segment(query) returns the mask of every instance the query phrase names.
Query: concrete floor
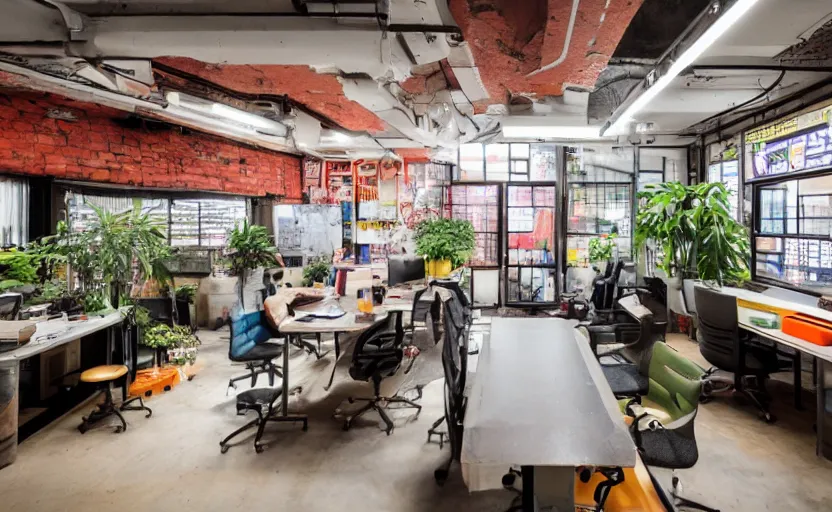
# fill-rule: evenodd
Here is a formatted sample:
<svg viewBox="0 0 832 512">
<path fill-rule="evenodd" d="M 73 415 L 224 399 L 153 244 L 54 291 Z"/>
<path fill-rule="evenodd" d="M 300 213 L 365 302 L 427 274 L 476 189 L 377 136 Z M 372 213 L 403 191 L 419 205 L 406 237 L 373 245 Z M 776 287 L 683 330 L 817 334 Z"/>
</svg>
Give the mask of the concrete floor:
<svg viewBox="0 0 832 512">
<path fill-rule="evenodd" d="M 344 396 L 366 394 L 366 389 L 352 383 L 340 372 L 330 393 L 323 394 L 320 377 L 328 378 L 332 355 L 319 362 L 295 352 L 290 366 L 293 383 L 302 382 L 305 404 L 312 413 L 308 433 L 287 425 L 273 426 L 266 435 L 270 443 L 266 452 L 256 455 L 248 438 L 221 456 L 218 442 L 247 419 L 235 416 L 233 396 L 225 396 L 227 379 L 242 372 L 227 360 L 227 341 L 217 332 L 201 332 L 200 372 L 193 381 L 183 383 L 173 391 L 147 401 L 155 412 L 150 420 L 136 412 L 128 413 L 129 431 L 116 435 L 104 427 L 80 436 L 75 428 L 88 407 L 60 420 L 21 444 L 17 462 L 0 471 L 0 509 L 5 511 L 168 510 L 230 511 L 281 510 L 324 511 L 358 509 L 386 511 L 505 511 L 513 495 L 505 490 L 468 495 L 457 468 L 443 488 L 434 485 L 433 470 L 448 455 L 448 449 L 425 443 L 427 427 L 442 414 L 441 380 L 426 387 L 421 416 L 412 422 L 408 413 L 396 414 L 397 428 L 389 438 L 380 430 L 373 415 L 346 433 L 330 415 Z M 696 424 L 701 458 L 695 468 L 679 471 L 685 495 L 726 511 L 809 511 L 832 510 L 832 464 L 814 456 L 813 400 L 807 395 L 807 411 L 796 412 L 791 406 L 791 385 L 776 381 L 772 386 L 776 399 L 774 411 L 780 419 L 774 426 L 761 423 L 751 407 L 739 405 L 729 398 L 719 399 L 702 406 Z M 697 345 L 679 336 L 671 336 L 669 343 L 699 362 Z"/>
</svg>

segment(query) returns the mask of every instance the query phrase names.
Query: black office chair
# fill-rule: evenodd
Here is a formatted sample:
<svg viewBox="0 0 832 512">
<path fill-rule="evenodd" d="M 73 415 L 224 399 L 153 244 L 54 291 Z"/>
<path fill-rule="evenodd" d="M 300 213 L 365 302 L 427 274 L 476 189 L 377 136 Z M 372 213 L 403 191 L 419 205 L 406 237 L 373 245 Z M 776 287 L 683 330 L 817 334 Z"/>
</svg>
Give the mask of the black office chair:
<svg viewBox="0 0 832 512">
<path fill-rule="evenodd" d="M 388 286 L 393 287 L 399 284 L 406 283 L 411 281 L 424 280 L 426 275 L 424 258 L 420 256 L 400 255 L 390 255 L 388 258 Z"/>
<path fill-rule="evenodd" d="M 390 314 L 385 318 L 376 322 L 357 338 L 349 371 L 351 378 L 358 381 L 373 380 L 373 397 L 365 398 L 348 398 L 349 403 L 366 402 L 364 406 L 344 420 L 343 430 L 349 430 L 354 420 L 370 410 L 375 410 L 386 425 L 385 431 L 389 436 L 395 427 L 381 404 L 404 404 L 399 407 L 417 409 L 416 418 L 421 410 L 421 406 L 410 400 L 399 396 L 385 397 L 381 395 L 380 386 L 382 379 L 396 374 L 400 367 L 404 356 L 402 347 L 404 339 L 401 314 Z"/>
<path fill-rule="evenodd" d="M 439 434 L 436 429 L 444 421 L 448 429 L 444 434 L 448 440 L 451 451 L 449 458 L 433 472 L 437 484 L 442 485 L 447 479 L 452 463 L 460 461 L 463 435 L 463 425 L 466 407 L 465 389 L 467 376 L 468 350 L 468 341 L 472 320 L 470 303 L 457 283 L 442 283 L 443 287 L 449 288 L 453 293 L 452 299 L 443 301 L 444 343 L 442 353 L 442 361 L 445 378 L 445 415 L 433 424 L 429 432 L 428 440 L 435 434 Z M 440 434 L 440 449 L 444 435 Z"/>
<path fill-rule="evenodd" d="M 19 312 L 23 302 L 23 298 L 22 294 L 16 293 L 5 293 L 0 295 L 0 320 L 17 320 Z"/>
<path fill-rule="evenodd" d="M 237 395 L 236 407 L 238 416 L 244 415 L 249 411 L 254 411 L 257 417 L 233 432 L 220 442 L 221 453 L 226 453 L 230 447 L 228 443 L 239 434 L 257 426 L 257 430 L 254 440 L 254 446 L 256 453 L 261 453 L 264 448 L 260 443 L 263 433 L 268 422 L 295 422 L 299 421 L 303 422 L 302 431 L 308 431 L 308 421 L 306 417 L 299 418 L 291 416 L 287 418 L 278 414 L 281 408 L 278 401 L 282 395 L 282 382 L 275 387 L 250 389 Z"/>
<path fill-rule="evenodd" d="M 695 300 L 699 323 L 699 337 L 700 353 L 708 362 L 717 368 L 708 371 L 708 381 L 704 392 L 706 396 L 712 395 L 714 387 L 720 384 L 727 390 L 733 387 L 734 391 L 742 394 L 758 408 L 761 418 L 770 423 L 777 420 L 769 411 L 769 397 L 764 386 L 770 374 L 790 369 L 793 363 L 779 358 L 775 347 L 766 345 L 760 342 L 750 333 L 738 327 L 737 298 L 703 286 L 697 286 L 694 290 Z M 717 377 L 714 373 L 716 369 L 734 373 L 732 387 L 730 379 Z"/>
<path fill-rule="evenodd" d="M 263 311 L 235 315 L 231 317 L 230 328 L 229 359 L 234 362 L 244 363 L 249 373 L 231 378 L 228 383 L 229 388 L 236 388 L 236 382 L 242 380 L 250 378 L 252 388 L 256 385 L 258 374 L 268 373 L 270 386 L 274 386 L 275 376 L 282 377 L 282 368 L 275 364 L 274 360 L 282 356 L 283 344 L 269 343 L 268 340 L 281 337 L 271 329 Z"/>
</svg>

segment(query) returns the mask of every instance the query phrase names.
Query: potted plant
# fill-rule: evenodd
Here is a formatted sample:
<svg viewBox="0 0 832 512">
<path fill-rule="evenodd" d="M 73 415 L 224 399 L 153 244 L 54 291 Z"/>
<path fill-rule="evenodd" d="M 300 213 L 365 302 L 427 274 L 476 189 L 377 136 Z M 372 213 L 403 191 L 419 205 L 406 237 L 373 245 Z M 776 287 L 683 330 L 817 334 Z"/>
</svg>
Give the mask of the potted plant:
<svg viewBox="0 0 832 512">
<path fill-rule="evenodd" d="M 81 232 L 72 232 L 63 221 L 58 224 L 58 234 L 54 241 L 58 253 L 64 257 L 78 279 L 79 286 L 83 293 L 101 298 L 111 307 L 118 307 L 121 300 L 126 297 L 127 287 L 134 281 L 155 280 L 161 288 L 170 284 L 171 276 L 165 264 L 170 257 L 170 249 L 162 230 L 163 226 L 135 209 L 119 213 L 112 213 L 88 203 L 96 215 L 89 228 Z"/>
<path fill-rule="evenodd" d="M 649 240 L 654 240 L 663 253 L 658 265 L 668 276 L 681 279 L 698 278 L 704 281 L 714 281 L 721 285 L 727 282 L 735 283 L 748 279 L 749 273 L 750 246 L 747 230 L 731 216 L 729 202 L 730 193 L 722 183 L 707 183 L 685 186 L 677 182 L 649 185 L 638 196 L 645 201 L 636 216 L 635 245 L 639 249 Z"/>
<path fill-rule="evenodd" d="M 302 279 L 302 285 L 305 287 L 310 287 L 314 285 L 314 283 L 325 283 L 330 274 L 330 264 L 323 258 L 313 258 L 303 270 Z"/>
<path fill-rule="evenodd" d="M 423 256 L 427 261 L 427 274 L 436 277 L 445 277 L 454 269 L 464 264 L 470 257 L 475 247 L 475 236 L 473 225 L 468 220 L 446 219 L 439 218 L 426 220 L 417 225 L 415 237 L 417 254 Z"/>
<path fill-rule="evenodd" d="M 613 259 L 614 248 L 616 248 L 615 239 L 618 236 L 614 234 L 607 235 L 605 234 L 598 237 L 590 238 L 588 246 L 588 255 L 590 263 L 595 267 L 597 272 L 603 272 L 608 262 Z"/>
<path fill-rule="evenodd" d="M 676 182 L 649 185 L 638 196 L 643 203 L 636 217 L 635 245 L 638 250 L 651 240 L 655 243 L 661 254 L 657 266 L 666 273 L 668 308 L 675 313 L 692 316 L 693 322 L 691 327 L 696 328 L 695 304 L 692 295 L 695 280 L 716 282 L 720 287 L 724 284 L 737 284 L 749 278 L 750 245 L 747 230 L 731 216 L 729 202 L 730 193 L 722 183 L 706 183 L 688 186 Z"/>
<path fill-rule="evenodd" d="M 250 224 L 245 218 L 242 223 L 235 226 L 228 239 L 227 254 L 232 272 L 238 276 L 238 287 L 241 304 L 245 308 L 243 295 L 246 281 L 252 278 L 251 271 L 263 267 L 275 266 L 276 262 L 276 249 L 267 230 L 264 226 Z M 262 277 L 257 282 L 262 282 Z"/>
<path fill-rule="evenodd" d="M 196 284 L 186 284 L 175 287 L 176 308 L 178 313 L 179 325 L 186 325 L 195 328 L 196 314 L 195 298 L 198 287 Z"/>
</svg>

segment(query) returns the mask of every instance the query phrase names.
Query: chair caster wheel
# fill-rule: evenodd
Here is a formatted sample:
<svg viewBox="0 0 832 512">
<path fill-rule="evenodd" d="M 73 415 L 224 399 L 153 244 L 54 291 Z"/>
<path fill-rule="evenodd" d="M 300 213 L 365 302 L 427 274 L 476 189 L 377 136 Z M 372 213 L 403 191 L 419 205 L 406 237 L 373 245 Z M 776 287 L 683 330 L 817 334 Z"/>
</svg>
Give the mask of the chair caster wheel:
<svg viewBox="0 0 832 512">
<path fill-rule="evenodd" d="M 124 432 L 124 430 L 125 430 L 123 426 L 119 426 L 115 427 L 114 433 L 118 434 Z"/>
<path fill-rule="evenodd" d="M 448 471 L 442 469 L 438 469 L 434 471 L 434 477 L 436 482 L 439 486 L 443 486 L 446 481 L 448 477 Z"/>
<path fill-rule="evenodd" d="M 386 435 L 389 436 L 391 435 L 392 431 L 392 429 L 388 430 L 386 430 Z"/>
<path fill-rule="evenodd" d="M 85 434 L 88 430 L 88 427 L 84 424 L 82 424 L 77 427 L 79 431 L 81 434 Z"/>
<path fill-rule="evenodd" d="M 353 397 L 350 397 L 346 400 L 348 400 L 348 403 L 353 404 L 355 403 L 355 401 Z"/>
<path fill-rule="evenodd" d="M 221 453 L 224 454 L 228 451 L 229 447 L 229 445 L 221 445 Z"/>
<path fill-rule="evenodd" d="M 263 452 L 264 451 L 264 447 L 260 445 L 255 445 L 255 450 L 258 454 Z"/>
<path fill-rule="evenodd" d="M 772 424 L 776 422 L 777 418 L 773 415 L 770 413 L 765 413 L 761 414 L 761 419 L 762 419 L 768 424 Z"/>
<path fill-rule="evenodd" d="M 347 431 L 350 429 L 350 425 L 351 426 L 349 421 L 345 421 L 342 426 L 342 430 Z"/>
</svg>

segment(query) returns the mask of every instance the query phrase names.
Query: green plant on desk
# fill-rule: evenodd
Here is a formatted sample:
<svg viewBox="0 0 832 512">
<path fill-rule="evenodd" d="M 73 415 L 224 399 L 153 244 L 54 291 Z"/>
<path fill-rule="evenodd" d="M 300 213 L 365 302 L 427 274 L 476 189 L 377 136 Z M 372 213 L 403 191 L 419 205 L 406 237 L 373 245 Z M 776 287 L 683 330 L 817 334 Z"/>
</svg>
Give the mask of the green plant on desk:
<svg viewBox="0 0 832 512">
<path fill-rule="evenodd" d="M 330 263 L 323 258 L 316 258 L 311 260 L 307 266 L 303 268 L 302 281 L 302 285 L 305 287 L 310 287 L 317 282 L 324 282 L 329 278 L 330 272 Z"/>
<path fill-rule="evenodd" d="M 416 254 L 424 257 L 430 261 L 438 261 L 449 260 L 452 268 L 457 268 L 465 263 L 471 256 L 475 247 L 476 240 L 473 226 L 470 221 L 454 219 L 440 219 L 426 220 L 417 225 L 415 237 L 416 245 Z"/>
<path fill-rule="evenodd" d="M 598 264 L 602 262 L 610 261 L 613 257 L 613 253 L 615 248 L 615 240 L 618 236 L 615 234 L 608 235 L 602 235 L 598 237 L 591 238 L 588 243 L 589 257 L 590 262 Z"/>
<path fill-rule="evenodd" d="M 250 224 L 245 218 L 242 223 L 236 225 L 229 235 L 226 256 L 230 261 L 230 267 L 233 273 L 238 276 L 238 287 L 240 302 L 244 307 L 243 294 L 247 272 L 258 268 L 274 266 L 276 262 L 276 254 L 277 250 L 269 235 L 268 230 L 263 226 Z"/>
</svg>

